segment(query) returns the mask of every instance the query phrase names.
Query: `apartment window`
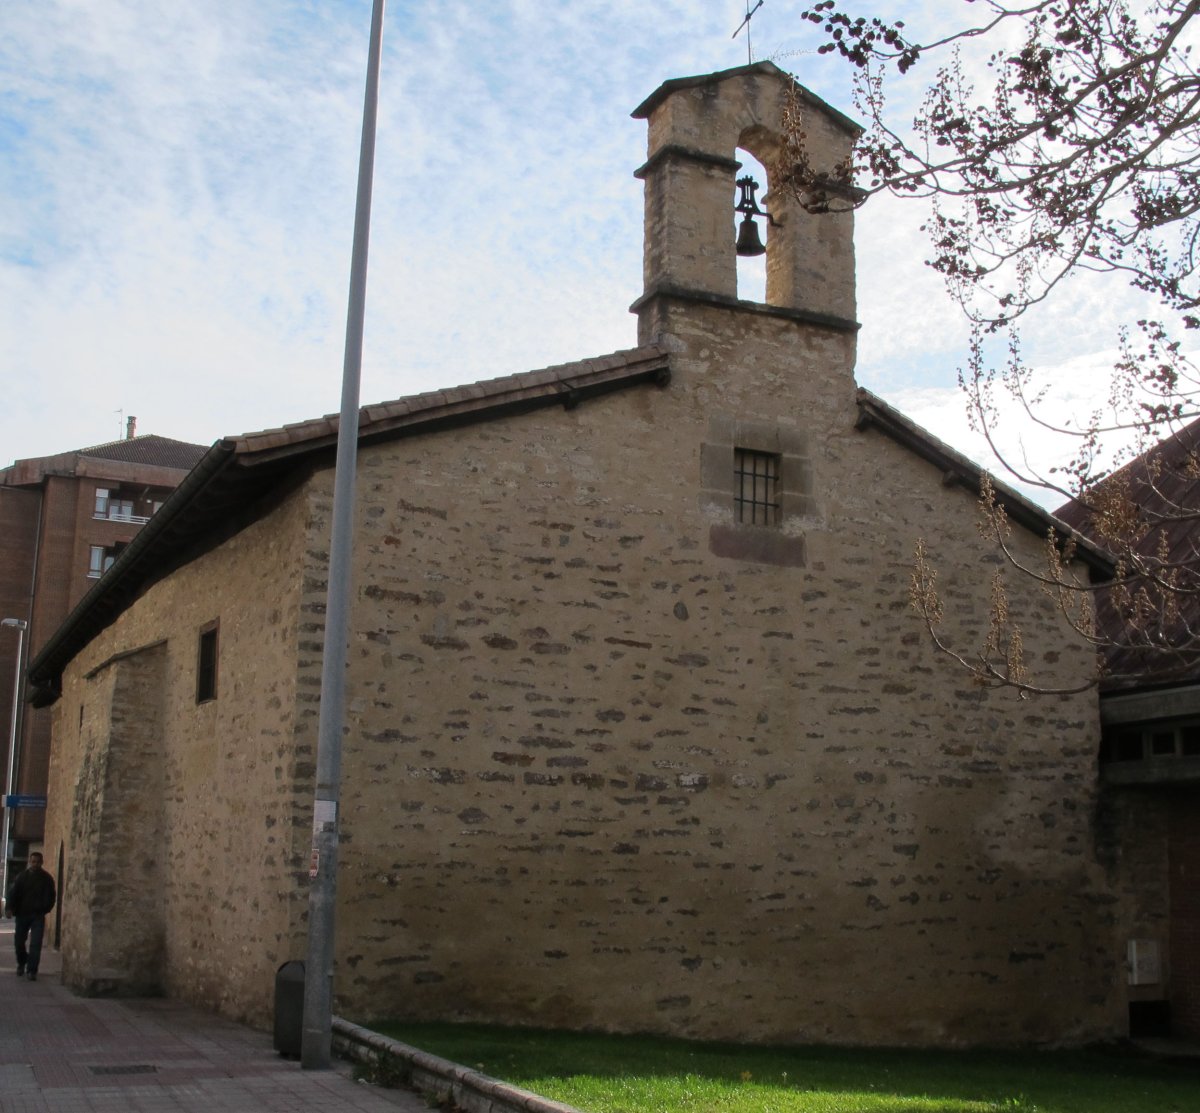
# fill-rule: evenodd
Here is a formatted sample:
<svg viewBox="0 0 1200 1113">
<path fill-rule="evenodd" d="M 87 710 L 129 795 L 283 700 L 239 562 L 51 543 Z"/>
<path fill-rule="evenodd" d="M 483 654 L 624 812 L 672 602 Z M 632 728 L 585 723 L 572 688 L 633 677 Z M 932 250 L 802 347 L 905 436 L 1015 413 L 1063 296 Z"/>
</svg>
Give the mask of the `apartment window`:
<svg viewBox="0 0 1200 1113">
<path fill-rule="evenodd" d="M 198 642 L 196 702 L 200 703 L 215 699 L 217 694 L 218 650 L 218 624 L 214 621 L 201 629 Z"/>
<path fill-rule="evenodd" d="M 1138 762 L 1152 759 L 1189 758 L 1200 757 L 1200 721 L 1165 722 L 1148 725 L 1119 726 L 1107 728 L 1102 733 L 1101 761 L 1106 762 Z"/>
<path fill-rule="evenodd" d="M 124 547 L 124 542 L 109 547 L 92 545 L 89 549 L 89 564 L 87 574 L 88 578 L 99 578 L 111 567 Z"/>
<path fill-rule="evenodd" d="M 144 524 L 161 504 L 161 490 L 148 488 L 144 489 L 97 488 L 95 492 L 94 510 L 93 517 L 99 519 Z"/>
<path fill-rule="evenodd" d="M 778 526 L 781 521 L 781 506 L 779 488 L 780 458 L 778 454 L 734 448 L 734 469 L 735 473 L 734 498 L 735 519 L 738 523 L 769 526 Z"/>
</svg>

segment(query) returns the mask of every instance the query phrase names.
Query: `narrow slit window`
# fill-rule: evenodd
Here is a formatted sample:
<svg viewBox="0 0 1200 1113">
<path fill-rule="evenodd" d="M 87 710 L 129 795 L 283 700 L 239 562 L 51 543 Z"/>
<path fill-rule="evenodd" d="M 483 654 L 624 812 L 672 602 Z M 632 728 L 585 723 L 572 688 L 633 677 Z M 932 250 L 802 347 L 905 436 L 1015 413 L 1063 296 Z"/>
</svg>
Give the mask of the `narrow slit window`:
<svg viewBox="0 0 1200 1113">
<path fill-rule="evenodd" d="M 735 485 L 734 500 L 736 519 L 739 523 L 768 526 L 779 526 L 781 519 L 781 509 L 779 489 L 780 455 L 744 449 L 735 449 Z"/>
<path fill-rule="evenodd" d="M 196 702 L 200 703 L 215 699 L 217 695 L 218 635 L 217 624 L 213 623 L 201 630 L 198 645 Z"/>
</svg>

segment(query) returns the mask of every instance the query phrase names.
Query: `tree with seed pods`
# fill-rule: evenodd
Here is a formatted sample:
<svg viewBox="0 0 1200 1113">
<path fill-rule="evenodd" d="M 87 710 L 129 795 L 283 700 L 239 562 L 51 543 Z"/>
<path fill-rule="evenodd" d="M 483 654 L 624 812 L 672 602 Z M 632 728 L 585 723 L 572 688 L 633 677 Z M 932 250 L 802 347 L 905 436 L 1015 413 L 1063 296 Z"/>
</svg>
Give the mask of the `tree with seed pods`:
<svg viewBox="0 0 1200 1113">
<path fill-rule="evenodd" d="M 959 377 L 972 418 L 1012 477 L 1059 493 L 1067 523 L 1112 554 L 1115 577 L 1095 585 L 1072 562 L 1072 542 L 1061 531 L 1048 537 L 1045 564 L 1021 563 L 1008 545 L 1008 523 L 988 482 L 981 497 L 981 527 L 1006 555 L 1010 573 L 1037 578 L 1078 631 L 1096 645 L 1109 682 L 1151 674 L 1161 679 L 1200 672 L 1200 373 L 1187 345 L 1199 327 L 1200 82 L 1193 45 L 1200 41 L 1200 0 L 969 0 L 945 6 L 948 25 L 936 36 L 918 39 L 900 21 L 857 10 L 855 0 L 820 0 L 801 14 L 819 37 L 819 52 L 841 56 L 853 72 L 856 108 L 867 124 L 852 161 L 826 175 L 814 174 L 806 157 L 803 106 L 797 99 L 784 112 L 785 145 L 774 172 L 812 213 L 865 204 L 877 192 L 927 200 L 930 262 L 970 321 L 971 342 Z M 1121 275 L 1144 297 L 1146 311 L 1120 328 L 1108 397 L 1089 416 L 1054 414 L 1021 353 L 1021 319 L 1052 299 L 1063 282 L 1087 270 Z M 992 587 L 992 621 L 983 645 L 966 650 L 943 640 L 934 549 L 923 540 L 917 549 L 911 598 L 938 646 L 971 671 L 979 683 L 1034 693 L 1048 690 L 1025 662 L 1019 627 L 1009 612 L 1003 576 Z M 1003 391 L 1040 433 L 1067 438 L 1060 465 L 1040 472 L 997 451 Z M 896 82 L 924 81 L 915 119 L 899 120 L 892 109 Z"/>
</svg>

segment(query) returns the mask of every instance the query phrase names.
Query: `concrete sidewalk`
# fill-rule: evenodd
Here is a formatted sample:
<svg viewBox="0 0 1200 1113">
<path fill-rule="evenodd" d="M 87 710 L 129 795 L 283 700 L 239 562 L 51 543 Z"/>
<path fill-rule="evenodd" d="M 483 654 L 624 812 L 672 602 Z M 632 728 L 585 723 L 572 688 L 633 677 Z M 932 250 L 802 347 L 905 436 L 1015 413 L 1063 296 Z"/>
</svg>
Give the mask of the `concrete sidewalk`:
<svg viewBox="0 0 1200 1113">
<path fill-rule="evenodd" d="M 344 1113 L 428 1113 L 429 1105 L 416 1093 L 382 1089 L 352 1080 L 349 1065 L 339 1062 L 331 1071 L 305 1071 L 293 1060 L 284 1060 L 273 1049 L 271 1036 L 166 999 L 89 999 L 76 997 L 60 984 L 60 954 L 44 950 L 38 982 L 16 977 L 11 919 L 0 922 L 0 1110 L 4 1113 L 85 1113 L 89 1111 L 153 1113 L 289 1113 L 302 1110 Z"/>
</svg>

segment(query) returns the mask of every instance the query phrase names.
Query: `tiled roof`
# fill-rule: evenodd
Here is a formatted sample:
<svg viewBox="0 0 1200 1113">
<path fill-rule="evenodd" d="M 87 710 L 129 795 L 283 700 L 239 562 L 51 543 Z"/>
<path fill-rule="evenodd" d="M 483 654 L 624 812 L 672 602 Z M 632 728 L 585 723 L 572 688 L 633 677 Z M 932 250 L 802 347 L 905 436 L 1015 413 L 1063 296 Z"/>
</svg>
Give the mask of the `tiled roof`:
<svg viewBox="0 0 1200 1113">
<path fill-rule="evenodd" d="M 1097 492 L 1118 484 L 1128 484 L 1130 494 L 1152 526 L 1134 549 L 1148 555 L 1158 554 L 1164 541 L 1167 564 L 1196 569 L 1198 542 L 1195 510 L 1200 501 L 1200 476 L 1196 470 L 1200 459 L 1200 419 L 1195 420 L 1114 473 L 1097 486 Z M 1096 618 L 1113 643 L 1105 652 L 1106 690 L 1200 681 L 1200 653 L 1190 652 L 1175 654 L 1129 646 L 1123 623 L 1099 597 Z M 1191 589 L 1179 595 L 1180 613 L 1170 629 L 1164 632 L 1166 644 L 1182 644 L 1189 630 L 1200 630 L 1200 597 Z M 1087 537 L 1098 535 L 1090 506 L 1072 499 L 1055 513 Z"/>
<path fill-rule="evenodd" d="M 391 435 L 400 435 L 407 429 L 427 428 L 431 422 L 458 422 L 474 420 L 496 410 L 543 404 L 548 399 L 570 405 L 591 394 L 600 393 L 648 372 L 655 374 L 666 371 L 666 353 L 662 348 L 647 346 L 574 362 L 418 394 L 361 407 L 359 414 L 359 438 L 368 442 Z M 298 450 L 307 451 L 336 442 L 339 419 L 337 413 L 322 417 L 226 439 L 224 443 L 242 457 L 260 459 Z"/>
<path fill-rule="evenodd" d="M 77 450 L 77 455 L 94 458 L 190 470 L 208 452 L 208 446 L 189 443 L 155 435 L 145 435 L 111 442 Z"/>
<path fill-rule="evenodd" d="M 330 416 L 221 440 L 212 446 L 32 660 L 28 673 L 38 706 L 55 699 L 63 667 L 88 643 L 154 582 L 227 537 L 233 520 L 245 527 L 255 507 L 265 513 L 266 496 L 315 465 L 331 464 L 340 417 Z M 669 379 L 669 361 L 665 349 L 649 346 L 571 363 L 361 407 L 359 414 L 359 444 L 370 444 L 559 405 L 569 409 L 594 397 L 643 384 L 664 385 Z"/>
</svg>

